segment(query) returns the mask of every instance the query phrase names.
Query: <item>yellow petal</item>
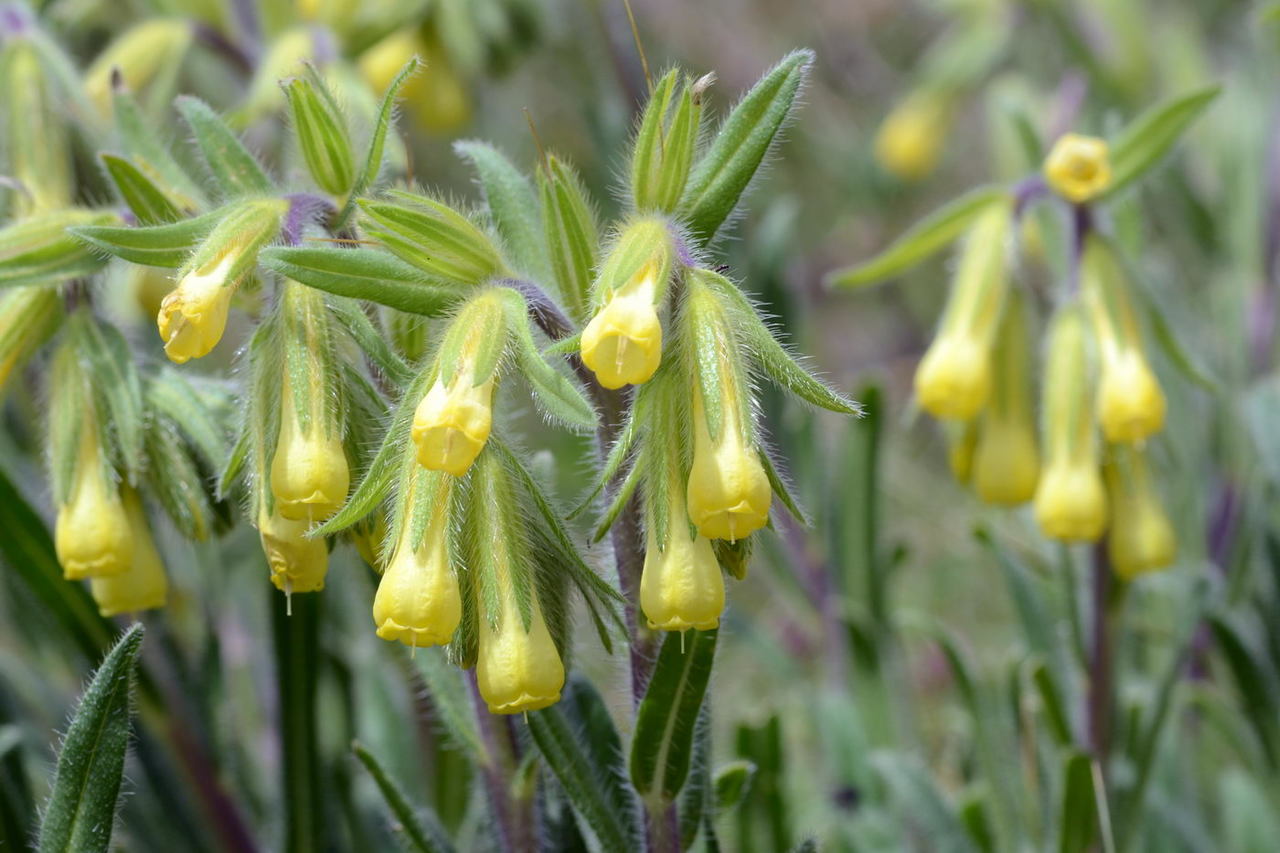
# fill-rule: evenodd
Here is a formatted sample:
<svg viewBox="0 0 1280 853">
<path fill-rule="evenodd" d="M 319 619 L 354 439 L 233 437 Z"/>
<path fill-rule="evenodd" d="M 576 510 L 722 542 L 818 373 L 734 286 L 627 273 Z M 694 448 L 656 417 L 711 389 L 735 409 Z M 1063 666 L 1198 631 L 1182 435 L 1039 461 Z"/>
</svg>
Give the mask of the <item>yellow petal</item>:
<svg viewBox="0 0 1280 853">
<path fill-rule="evenodd" d="M 378 586 L 373 605 L 373 615 L 377 635 L 384 640 L 401 642 L 412 647 L 448 644 L 460 623 L 462 611 L 459 583 L 448 558 L 446 516 L 443 505 L 438 502 L 431 509 L 432 517 L 423 535 L 423 540 L 416 549 L 409 546 L 410 524 L 406 517 L 403 532 Z"/>
<path fill-rule="evenodd" d="M 443 471 L 461 477 L 468 470 L 487 442 L 492 427 L 492 405 L 493 379 L 474 387 L 467 371 L 460 370 L 448 387 L 438 378 L 416 409 L 411 432 L 419 463 L 430 470 Z"/>
</svg>

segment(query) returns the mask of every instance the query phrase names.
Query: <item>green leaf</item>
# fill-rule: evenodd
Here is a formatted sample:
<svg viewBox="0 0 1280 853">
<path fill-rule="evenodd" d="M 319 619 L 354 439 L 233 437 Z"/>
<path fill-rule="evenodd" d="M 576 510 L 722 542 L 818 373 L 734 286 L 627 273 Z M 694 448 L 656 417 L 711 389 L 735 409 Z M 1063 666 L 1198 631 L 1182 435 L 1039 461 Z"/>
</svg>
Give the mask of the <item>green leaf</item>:
<svg viewBox="0 0 1280 853">
<path fill-rule="evenodd" d="M 84 693 L 63 743 L 39 834 L 38 849 L 43 853 L 107 851 L 109 847 L 124 770 L 125 757 L 129 741 L 130 717 L 135 668 L 144 630 L 141 624 L 136 624 L 125 633 L 106 657 Z"/>
<path fill-rule="evenodd" d="M 1091 759 L 1086 753 L 1072 750 L 1066 757 L 1063 768 L 1064 781 L 1062 807 L 1059 820 L 1059 853 L 1084 853 L 1090 846 L 1097 835 L 1098 817 Z"/>
<path fill-rule="evenodd" d="M 975 189 L 941 207 L 911 228 L 884 251 L 864 263 L 831 272 L 826 278 L 827 286 L 838 288 L 855 288 L 880 282 L 897 275 L 916 265 L 957 239 L 975 218 L 992 205 L 1007 197 L 1008 189 L 996 186 L 988 186 Z"/>
<path fill-rule="evenodd" d="M 1105 195 L 1112 196 L 1140 177 L 1161 160 L 1191 124 L 1218 95 L 1221 87 L 1214 85 L 1167 101 L 1144 112 L 1122 131 L 1111 146 L 1112 182 Z"/>
<path fill-rule="evenodd" d="M 184 265 L 201 242 L 223 218 L 224 210 L 217 210 L 200 216 L 169 224 L 144 227 L 132 227 L 101 225 L 88 225 L 69 228 L 67 233 L 105 252 L 136 264 L 177 269 Z"/>
<path fill-rule="evenodd" d="M 527 305 L 522 295 L 513 289 L 503 289 L 503 296 L 508 315 L 508 324 L 514 334 L 515 354 L 519 368 L 528 381 L 544 413 L 565 425 L 584 430 L 594 429 L 598 422 L 595 410 L 577 385 L 546 361 L 534 342 Z"/>
<path fill-rule="evenodd" d="M 385 337 L 359 303 L 349 298 L 337 297 L 327 301 L 327 306 L 334 316 L 374 365 L 399 387 L 407 384 L 413 377 L 413 370 L 392 348 Z"/>
<path fill-rule="evenodd" d="M 416 56 L 410 58 L 392 81 L 381 102 L 370 139 L 363 169 L 358 177 L 347 203 L 337 220 L 337 227 L 344 227 L 351 213 L 355 210 L 355 200 L 369 190 L 376 182 L 382 167 L 386 136 L 391 126 L 395 113 L 395 104 L 399 91 L 409 77 L 416 73 L 421 63 Z"/>
<path fill-rule="evenodd" d="M 274 246 L 264 249 L 259 255 L 259 262 L 265 267 L 303 284 L 342 296 L 371 301 L 411 313 L 437 316 L 456 303 L 463 294 L 452 288 L 429 283 L 422 273 L 392 255 L 369 248 L 319 248 Z"/>
<path fill-rule="evenodd" d="M 695 241 L 702 245 L 709 243 L 738 203 L 790 115 L 796 97 L 813 61 L 813 53 L 806 49 L 789 54 L 754 86 L 733 110 L 720 129 L 706 152 L 692 170 L 679 210 Z"/>
<path fill-rule="evenodd" d="M 516 259 L 520 271 L 539 281 L 547 280 L 550 273 L 538 203 L 528 178 L 500 151 L 488 143 L 472 140 L 454 142 L 454 152 L 470 162 L 475 170 L 494 225 L 502 238 L 511 258 Z"/>
<path fill-rule="evenodd" d="M 58 211 L 17 221 L 0 228 L 0 288 L 34 285 L 49 286 L 93 274 L 105 266 L 106 260 L 71 236 L 77 226 L 119 222 L 113 214 L 78 209 Z"/>
<path fill-rule="evenodd" d="M 715 812 L 720 815 L 734 810 L 746 797 L 758 768 L 753 762 L 745 760 L 736 760 L 721 766 L 715 771 L 713 781 L 715 796 Z"/>
<path fill-rule="evenodd" d="M 136 216 L 141 225 L 155 225 L 178 220 L 182 215 L 179 209 L 151 179 L 127 159 L 104 153 L 100 157 L 109 175 L 115 184 L 121 196 Z"/>
<path fill-rule="evenodd" d="M 758 454 L 770 485 L 772 491 L 779 497 L 790 514 L 804 526 L 809 526 L 809 519 L 791 493 L 786 481 L 777 469 L 769 452 L 763 448 L 759 448 Z"/>
<path fill-rule="evenodd" d="M 271 193 L 273 186 L 258 162 L 224 121 L 203 101 L 192 96 L 180 96 L 176 101 L 176 106 L 190 127 L 213 176 L 227 199 Z"/>
<path fill-rule="evenodd" d="M 556 705 L 527 716 L 530 731 L 549 767 L 560 783 L 583 822 L 595 836 L 601 850 L 635 850 L 637 841 L 622 821 L 625 812 L 606 798 L 606 775 L 614 771 L 608 766 L 597 766 L 581 745 L 581 733 L 573 731 Z"/>
<path fill-rule="evenodd" d="M 718 631 L 691 630 L 683 633 L 669 632 L 664 642 L 644 697 L 638 710 L 631 751 L 630 769 L 633 786 L 650 803 L 673 801 L 684 784 L 689 771 L 696 723 L 712 669 Z"/>
<path fill-rule="evenodd" d="M 161 188 L 167 198 L 175 202 L 184 212 L 191 213 L 202 208 L 206 202 L 203 191 L 160 141 L 163 137 L 151 123 L 147 121 L 132 94 L 123 88 L 114 92 L 114 109 L 116 122 L 126 155 Z"/>
<path fill-rule="evenodd" d="M 352 746 L 353 752 L 372 777 L 395 820 L 393 827 L 411 849 L 425 853 L 447 853 L 454 849 L 445 831 L 433 813 L 415 810 L 401 790 L 373 756 L 363 745 L 355 742 Z"/>
<path fill-rule="evenodd" d="M 630 180 L 632 196 L 638 210 L 654 209 L 663 160 L 664 144 L 664 124 L 678 76 L 677 70 L 673 68 L 667 72 L 653 88 L 643 114 L 633 147 Z"/>
<path fill-rule="evenodd" d="M 1059 746 L 1069 746 L 1073 741 L 1069 721 L 1063 703 L 1062 696 L 1053 672 L 1044 661 L 1037 661 L 1032 670 L 1031 676 L 1041 700 L 1041 704 L 1048 722 L 1050 731 Z"/>
<path fill-rule="evenodd" d="M 127 343 L 117 329 L 98 322 L 86 311 L 76 311 L 70 322 L 82 361 L 87 371 L 91 388 L 99 403 L 99 410 L 109 413 L 110 434 L 119 453 L 119 461 L 125 470 L 131 483 L 136 483 L 142 468 L 145 425 L 141 381 Z"/>
<path fill-rule="evenodd" d="M 994 833 L 986 806 L 985 792 L 971 794 L 964 799 L 959 808 L 959 816 L 966 831 L 972 841 L 982 853 L 994 853 L 997 849 Z"/>
</svg>

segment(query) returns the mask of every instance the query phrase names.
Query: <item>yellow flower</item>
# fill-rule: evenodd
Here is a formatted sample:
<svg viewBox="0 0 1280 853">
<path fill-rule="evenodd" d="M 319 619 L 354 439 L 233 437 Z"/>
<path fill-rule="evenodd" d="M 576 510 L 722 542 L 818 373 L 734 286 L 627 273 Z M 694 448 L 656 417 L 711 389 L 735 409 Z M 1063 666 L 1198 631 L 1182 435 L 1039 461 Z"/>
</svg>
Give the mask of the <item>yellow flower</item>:
<svg viewBox="0 0 1280 853">
<path fill-rule="evenodd" d="M 948 465 L 957 482 L 967 483 L 971 477 L 974 457 L 979 435 L 979 429 L 976 421 L 956 422 L 945 422 L 948 445 Z"/>
<path fill-rule="evenodd" d="M 334 424 L 325 415 L 326 402 L 314 388 L 310 394 L 311 408 L 309 428 L 305 430 L 300 422 L 289 375 L 285 370 L 281 403 L 281 424 L 271 471 L 271 485 L 277 512 L 286 519 L 311 522 L 324 520 L 332 516 L 346 500 L 350 482 L 349 468 L 341 439 Z"/>
<path fill-rule="evenodd" d="M 0 389 L 4 386 L 14 370 L 26 360 L 55 330 L 61 313 L 61 300 L 57 289 L 38 285 L 11 288 L 0 294 Z"/>
<path fill-rule="evenodd" d="M 990 402 L 982 415 L 973 463 L 972 476 L 974 489 L 979 498 L 989 503 L 1004 505 L 1022 504 L 1034 496 L 1039 476 L 1039 452 L 1030 394 L 1029 364 L 1031 355 L 1025 306 L 1020 291 L 1013 291 L 1007 298 L 993 356 L 995 380 Z"/>
<path fill-rule="evenodd" d="M 1108 551 L 1114 571 L 1124 580 L 1131 580 L 1140 574 L 1166 567 L 1174 561 L 1177 549 L 1176 536 L 1152 483 L 1144 455 L 1135 449 L 1117 445 L 1113 449 L 1113 460 L 1105 467 L 1107 483 L 1111 497 L 1112 514 L 1108 540 Z"/>
<path fill-rule="evenodd" d="M 269 566 L 271 583 L 287 594 L 317 591 L 323 589 L 328 566 L 328 548 L 323 538 L 308 539 L 305 534 L 309 526 L 307 522 L 287 519 L 277 513 L 269 513 L 263 505 L 259 510 L 258 525 L 262 546 Z"/>
<path fill-rule="evenodd" d="M 1114 443 L 1141 441 L 1163 429 L 1166 412 L 1166 401 L 1162 390 L 1143 353 L 1141 335 L 1127 289 L 1125 275 L 1106 243 L 1093 236 L 1086 244 L 1081 263 L 1081 291 L 1089 309 L 1101 358 L 1101 375 L 1097 399 L 1097 417 L 1107 440 Z"/>
<path fill-rule="evenodd" d="M 929 93 L 918 93 L 907 98 L 889 114 L 881 125 L 875 140 L 875 155 L 882 167 L 903 180 L 918 180 L 929 174 L 936 166 L 950 120 L 950 106 L 942 96 Z"/>
<path fill-rule="evenodd" d="M 709 539 L 740 540 L 767 524 L 772 488 L 758 456 L 743 434 L 743 428 L 730 388 L 726 387 L 719 440 L 711 438 L 700 390 L 695 390 L 693 407 L 694 455 L 687 487 L 687 500 L 690 517 L 701 535 Z"/>
<path fill-rule="evenodd" d="M 470 371 L 459 368 L 448 387 L 439 377 L 417 407 L 411 431 L 419 463 L 428 469 L 443 471 L 458 477 L 465 474 L 487 442 L 492 426 L 492 398 L 494 382 L 491 378 L 476 386 Z"/>
<path fill-rule="evenodd" d="M 584 329 L 581 339 L 581 354 L 584 364 L 596 374 L 597 379 L 604 388 L 617 389 L 629 384 L 640 384 L 649 380 L 660 366 L 662 352 L 662 329 L 656 309 L 658 264 L 651 261 L 643 266 L 627 284 L 611 293 L 602 307 Z"/>
<path fill-rule="evenodd" d="M 1005 257 L 1012 207 L 1008 200 L 1002 199 L 989 207 L 977 217 L 962 248 L 958 267 L 938 333 L 922 360 L 915 376 L 915 392 L 921 407 L 934 416 L 943 419 L 967 420 L 973 418 L 986 404 L 992 385 L 991 351 L 1008 285 Z"/>
<path fill-rule="evenodd" d="M 707 630 L 717 627 L 725 605 L 725 590 L 722 572 L 710 541 L 701 535 L 689 536 L 687 510 L 677 489 L 669 497 L 670 505 L 665 549 L 660 549 L 653 525 L 648 532 L 645 557 L 640 586 L 641 609 L 652 629 L 682 631 L 692 628 Z"/>
<path fill-rule="evenodd" d="M 1107 143 L 1104 139 L 1074 134 L 1065 134 L 1057 140 L 1044 163 L 1044 174 L 1050 186 L 1059 194 L 1068 200 L 1078 204 L 1086 202 L 1098 196 L 1110 186 L 1112 177 Z"/>
<path fill-rule="evenodd" d="M 1047 537 L 1070 542 L 1095 541 L 1102 535 L 1107 523 L 1107 501 L 1097 459 L 1097 442 L 1090 410 L 1090 365 L 1085 323 L 1076 305 L 1068 305 L 1060 310 L 1052 325 L 1044 389 L 1044 429 L 1047 459 L 1035 496 L 1035 516 Z"/>
<path fill-rule="evenodd" d="M 498 614 L 481 614 L 476 673 L 479 690 L 490 711 L 496 714 L 513 714 L 545 708 L 559 700 L 565 679 L 564 667 L 535 597 L 529 629 L 525 629 L 509 578 L 500 578 L 498 593 L 501 599 Z"/>
<path fill-rule="evenodd" d="M 111 479 L 101 453 L 96 426 L 91 417 L 86 417 L 81 429 L 74 477 L 67 501 L 59 506 L 55 527 L 55 549 L 66 578 L 71 580 L 118 575 L 127 571 L 133 559 L 134 551 L 130 525 L 116 485 Z"/>
<path fill-rule="evenodd" d="M 164 607 L 167 598 L 168 584 L 163 562 L 154 542 L 145 513 L 137 493 L 125 487 L 122 498 L 132 540 L 132 560 L 127 570 L 120 574 L 107 577 L 90 578 L 90 592 L 102 616 L 106 617 Z"/>
<path fill-rule="evenodd" d="M 377 635 L 384 640 L 401 642 L 412 647 L 448 644 L 460 622 L 462 613 L 460 586 L 450 562 L 447 525 L 448 483 L 434 492 L 429 510 L 431 514 L 420 544 L 415 548 L 410 545 L 414 500 L 408 500 L 399 540 L 378 586 L 373 605 L 373 615 Z"/>
<path fill-rule="evenodd" d="M 221 339 L 226 327 L 230 303 L 237 282 L 227 280 L 237 258 L 236 251 L 229 251 L 220 257 L 188 272 L 179 282 L 176 288 L 163 298 L 157 318 L 158 331 L 165 342 L 165 352 L 172 361 L 179 364 L 207 355 Z"/>
</svg>

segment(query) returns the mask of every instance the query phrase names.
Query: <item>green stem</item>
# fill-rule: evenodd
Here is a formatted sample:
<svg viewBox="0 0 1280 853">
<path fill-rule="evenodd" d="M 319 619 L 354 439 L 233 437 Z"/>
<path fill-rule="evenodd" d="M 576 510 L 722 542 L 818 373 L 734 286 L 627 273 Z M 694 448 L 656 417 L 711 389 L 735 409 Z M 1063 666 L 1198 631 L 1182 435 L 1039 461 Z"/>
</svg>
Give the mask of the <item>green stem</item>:
<svg viewBox="0 0 1280 853">
<path fill-rule="evenodd" d="M 269 588 L 277 667 L 279 736 L 282 748 L 282 762 L 285 809 L 285 850 L 291 853 L 308 853 L 323 847 L 322 819 L 324 814 L 316 728 L 316 694 L 319 659 L 319 628 L 323 598 L 317 594 L 300 594 L 286 597 Z"/>
</svg>

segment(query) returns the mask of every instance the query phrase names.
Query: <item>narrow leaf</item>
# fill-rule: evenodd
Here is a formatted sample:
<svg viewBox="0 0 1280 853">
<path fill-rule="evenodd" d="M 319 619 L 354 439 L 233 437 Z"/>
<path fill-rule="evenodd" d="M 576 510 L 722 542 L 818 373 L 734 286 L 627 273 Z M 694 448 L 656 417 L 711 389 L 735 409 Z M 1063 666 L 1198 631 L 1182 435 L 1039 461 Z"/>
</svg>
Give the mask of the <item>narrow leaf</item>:
<svg viewBox="0 0 1280 853">
<path fill-rule="evenodd" d="M 128 744 L 135 667 L 144 631 L 142 624 L 136 624 L 125 633 L 106 657 L 84 693 L 63 743 L 40 830 L 38 849 L 43 853 L 107 851 L 110 844 Z"/>
<path fill-rule="evenodd" d="M 362 248 L 344 249 L 276 246 L 264 249 L 258 256 L 262 265 L 298 282 L 341 296 L 368 300 L 410 313 L 429 315 L 441 314 L 462 296 L 457 290 L 426 282 L 422 273 L 392 255 L 372 249 Z"/>
<path fill-rule="evenodd" d="M 98 225 L 81 226 L 69 228 L 68 233 L 105 252 L 136 264 L 169 268 L 182 267 L 202 240 L 222 219 L 224 212 L 220 210 L 175 223 L 145 227 L 133 227 Z"/>
<path fill-rule="evenodd" d="M 1111 147 L 1112 182 L 1106 195 L 1114 195 L 1158 163 L 1179 139 L 1190 125 L 1218 95 L 1220 87 L 1215 85 L 1169 100 L 1150 109 L 1139 116 L 1120 133 Z"/>
<path fill-rule="evenodd" d="M 542 237 L 542 226 L 537 200 L 529 180 L 502 152 L 488 143 L 472 140 L 454 142 L 454 152 L 470 162 L 475 170 L 494 225 L 504 242 L 510 257 L 519 261 L 520 271 L 540 281 L 548 279 L 550 273 L 546 245 Z"/>
<path fill-rule="evenodd" d="M 410 804 L 406 796 L 369 751 L 362 744 L 356 743 L 352 746 L 353 752 L 372 777 L 395 820 L 394 827 L 412 849 L 421 853 L 446 853 L 454 849 L 443 827 L 432 813 L 415 810 Z"/>
<path fill-rule="evenodd" d="M 182 217 L 180 210 L 151 179 L 127 159 L 104 153 L 100 157 L 109 175 L 123 198 L 142 225 L 154 225 L 174 221 Z"/>
<path fill-rule="evenodd" d="M 1064 781 L 1062 806 L 1059 821 L 1059 853 L 1083 853 L 1088 850 L 1097 834 L 1097 808 L 1090 756 L 1082 752 L 1073 751 L 1065 758 L 1063 770 Z"/>
<path fill-rule="evenodd" d="M 191 128 L 211 173 L 227 198 L 270 193 L 273 185 L 256 159 L 227 125 L 206 103 L 192 96 L 180 96 L 176 102 L 177 108 Z"/>
</svg>

